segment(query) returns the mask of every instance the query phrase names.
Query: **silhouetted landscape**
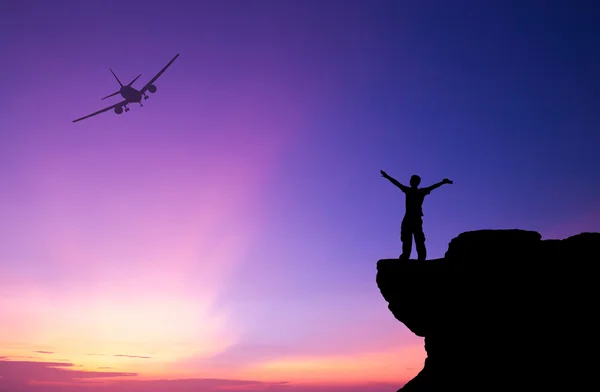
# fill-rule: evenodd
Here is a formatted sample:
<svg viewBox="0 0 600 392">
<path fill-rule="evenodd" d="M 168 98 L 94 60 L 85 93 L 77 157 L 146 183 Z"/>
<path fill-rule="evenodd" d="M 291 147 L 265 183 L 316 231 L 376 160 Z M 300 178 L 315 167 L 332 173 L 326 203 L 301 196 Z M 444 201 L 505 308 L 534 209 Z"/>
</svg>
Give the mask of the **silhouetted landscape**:
<svg viewBox="0 0 600 392">
<path fill-rule="evenodd" d="M 597 265 L 600 260 L 600 233 L 583 233 L 561 240 L 543 240 L 538 232 L 519 230 L 479 230 L 462 233 L 451 241 L 444 258 L 427 261 L 384 259 L 377 262 L 377 284 L 393 315 L 417 336 L 424 337 L 427 358 L 421 372 L 398 391 L 406 392 L 467 391 L 504 390 L 587 390 L 595 373 L 595 359 L 586 359 L 597 352 Z"/>
<path fill-rule="evenodd" d="M 395 392 L 577 391 L 595 387 L 597 341 L 597 266 L 600 255 L 600 2 L 549 1 L 249 0 L 158 1 L 0 0 L 0 87 L 0 392 Z"/>
</svg>

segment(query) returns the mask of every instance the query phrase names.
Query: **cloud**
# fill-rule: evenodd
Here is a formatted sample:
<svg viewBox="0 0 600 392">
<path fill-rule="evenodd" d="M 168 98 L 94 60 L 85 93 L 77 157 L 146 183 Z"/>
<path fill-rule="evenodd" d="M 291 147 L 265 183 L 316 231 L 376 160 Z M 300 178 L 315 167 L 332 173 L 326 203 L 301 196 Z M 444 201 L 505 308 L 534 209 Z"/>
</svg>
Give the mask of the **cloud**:
<svg viewBox="0 0 600 392">
<path fill-rule="evenodd" d="M 135 358 L 146 359 L 150 359 L 153 357 L 145 356 L 134 355 L 118 354 L 114 354 L 112 356 L 116 357 Z M 109 354 L 89 353 L 84 355 L 88 356 L 109 356 Z"/>
<path fill-rule="evenodd" d="M 17 390 L 24 392 L 217 392 L 226 390 L 239 391 L 266 392 L 386 392 L 397 389 L 403 385 L 377 382 L 366 383 L 359 385 L 307 385 L 290 383 L 286 381 L 268 382 L 249 380 L 227 379 L 188 379 L 166 380 L 110 380 L 111 378 L 137 375 L 133 373 L 73 370 L 74 364 L 67 362 L 50 362 L 4 361 L 0 360 L 0 391 Z M 102 367 L 98 369 L 110 369 L 107 367 Z"/>
<path fill-rule="evenodd" d="M 109 378 L 128 376 L 135 376 L 138 375 L 134 373 L 112 372 L 100 372 L 77 370 L 73 370 L 74 364 L 66 362 L 44 362 L 22 361 L 12 361 L 0 360 L 0 386 L 7 384 L 25 384 L 33 381 L 40 382 L 75 382 L 84 379 Z"/>
<path fill-rule="evenodd" d="M 177 380 L 161 380 L 139 381 L 125 381 L 119 384 L 126 385 L 135 385 L 139 383 L 145 388 L 163 390 L 168 391 L 181 389 L 186 390 L 188 387 L 192 389 L 203 388 L 210 390 L 216 389 L 247 386 L 270 385 L 272 384 L 257 381 L 247 380 L 223 379 L 181 379 Z"/>
<path fill-rule="evenodd" d="M 35 392 L 212 392 L 235 391 L 268 392 L 389 392 L 402 387 L 402 383 L 397 384 L 376 382 L 353 385 L 349 384 L 343 385 L 315 385 L 293 384 L 285 382 L 266 382 L 239 380 L 215 379 L 183 379 L 181 380 L 161 380 L 116 382 L 104 385 L 100 384 L 89 385 L 81 383 L 75 386 L 57 385 L 48 385 L 36 387 Z M 34 392 L 34 390 L 24 389 L 23 392 Z"/>
<path fill-rule="evenodd" d="M 51 351 L 47 351 L 37 350 L 39 351 L 34 351 L 35 353 L 46 354 L 53 354 L 55 353 Z"/>
</svg>

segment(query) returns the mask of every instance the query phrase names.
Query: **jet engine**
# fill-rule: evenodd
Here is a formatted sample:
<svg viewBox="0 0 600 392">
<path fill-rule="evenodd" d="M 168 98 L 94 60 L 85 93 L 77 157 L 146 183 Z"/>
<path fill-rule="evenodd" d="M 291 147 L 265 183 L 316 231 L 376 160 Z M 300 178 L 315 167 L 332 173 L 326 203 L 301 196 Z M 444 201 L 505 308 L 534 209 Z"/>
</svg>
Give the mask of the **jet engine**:
<svg viewBox="0 0 600 392">
<path fill-rule="evenodd" d="M 157 91 L 157 87 L 154 85 L 150 85 L 148 88 L 148 89 L 151 93 L 155 93 Z"/>
<path fill-rule="evenodd" d="M 122 114 L 123 112 L 123 107 L 119 106 L 117 106 L 114 108 L 114 112 L 117 114 Z"/>
</svg>

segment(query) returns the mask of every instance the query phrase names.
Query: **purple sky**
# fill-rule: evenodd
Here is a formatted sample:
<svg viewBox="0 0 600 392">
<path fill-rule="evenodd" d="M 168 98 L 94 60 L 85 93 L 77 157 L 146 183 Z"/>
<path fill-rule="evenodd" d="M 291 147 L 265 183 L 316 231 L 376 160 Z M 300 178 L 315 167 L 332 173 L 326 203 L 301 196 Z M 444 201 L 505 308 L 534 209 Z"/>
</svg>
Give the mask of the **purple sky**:
<svg viewBox="0 0 600 392">
<path fill-rule="evenodd" d="M 380 168 L 406 184 L 413 173 L 421 175 L 424 187 L 447 177 L 454 181 L 427 196 L 423 208 L 429 258 L 442 257 L 450 240 L 463 231 L 490 228 L 519 228 L 539 231 L 546 238 L 561 238 L 584 231 L 600 231 L 600 109 L 599 6 L 592 2 L 542 1 L 261 1 L 6 1 L 0 4 L 0 52 L 3 56 L 0 104 L 0 304 L 0 389 L 32 380 L 73 383 L 77 378 L 134 379 L 134 384 L 119 384 L 123 391 L 179 391 L 159 380 L 186 378 L 177 388 L 210 391 L 224 386 L 262 391 L 332 391 L 330 383 L 346 383 L 344 391 L 391 390 L 420 371 L 425 355 L 421 341 L 392 317 L 375 284 L 376 260 L 400 254 L 399 230 L 405 195 L 379 175 Z M 74 124 L 70 121 L 119 101 L 119 97 L 99 100 L 119 88 L 108 67 L 125 83 L 142 74 L 134 86 L 140 88 L 177 53 L 181 55 L 157 82 L 158 92 L 120 117 L 111 111 Z M 65 387 L 29 384 L 27 391 L 53 391 Z M 80 380 L 68 390 L 88 391 Z M 268 384 L 239 384 L 237 380 L 261 381 Z M 39 361 L 71 365 L 56 368 Z"/>
</svg>

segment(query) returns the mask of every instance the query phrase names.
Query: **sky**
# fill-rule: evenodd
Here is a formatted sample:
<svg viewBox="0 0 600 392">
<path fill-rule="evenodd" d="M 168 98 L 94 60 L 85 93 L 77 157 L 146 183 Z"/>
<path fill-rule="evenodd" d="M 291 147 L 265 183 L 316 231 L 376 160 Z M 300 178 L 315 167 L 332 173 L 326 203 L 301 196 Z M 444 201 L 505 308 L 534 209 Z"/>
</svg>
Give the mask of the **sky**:
<svg viewBox="0 0 600 392">
<path fill-rule="evenodd" d="M 598 50 L 600 6 L 591 1 L 479 1 L 307 0 L 123 1 L 9 0 L 0 2 L 0 86 L 0 392 L 68 391 L 169 392 L 236 390 L 283 392 L 379 392 L 395 390 L 421 370 L 425 356 L 423 341 L 392 316 L 375 283 L 376 261 L 400 254 L 399 230 L 404 210 L 404 194 L 379 175 L 382 169 L 403 183 L 419 173 L 424 187 L 446 178 L 454 180 L 425 198 L 423 219 L 429 258 L 443 257 L 450 239 L 468 230 L 515 228 L 538 231 L 545 238 L 563 238 L 585 231 L 600 231 L 600 109 L 600 54 Z M 140 88 L 179 52 L 180 56 L 156 82 L 157 92 L 121 116 L 110 111 L 74 124 L 72 120 L 118 102 L 118 96 L 100 101 L 119 87 L 109 68 L 126 84 L 142 73 L 133 86 Z"/>
</svg>

